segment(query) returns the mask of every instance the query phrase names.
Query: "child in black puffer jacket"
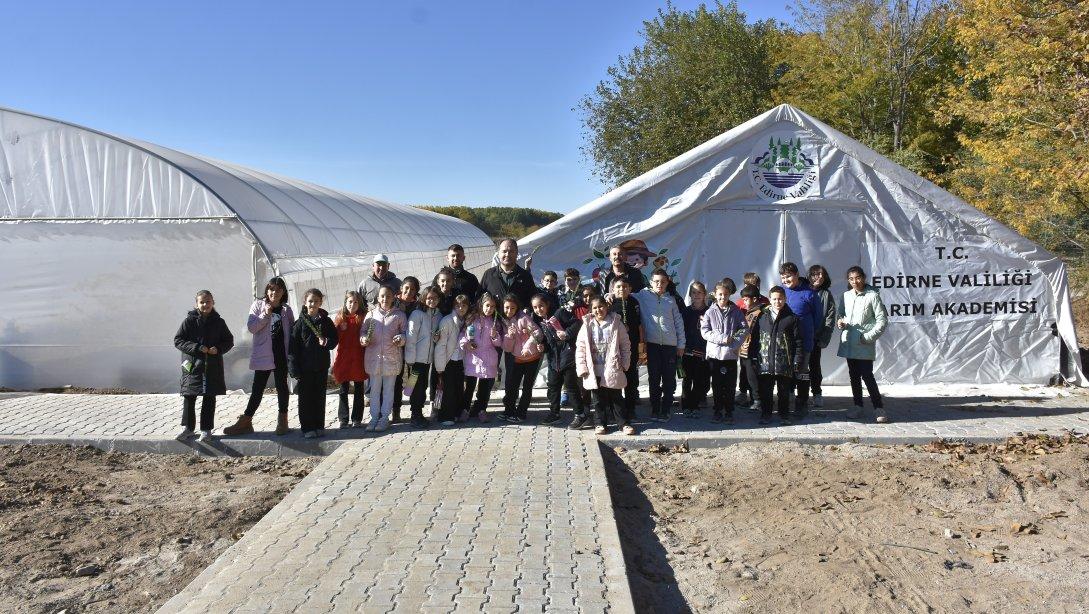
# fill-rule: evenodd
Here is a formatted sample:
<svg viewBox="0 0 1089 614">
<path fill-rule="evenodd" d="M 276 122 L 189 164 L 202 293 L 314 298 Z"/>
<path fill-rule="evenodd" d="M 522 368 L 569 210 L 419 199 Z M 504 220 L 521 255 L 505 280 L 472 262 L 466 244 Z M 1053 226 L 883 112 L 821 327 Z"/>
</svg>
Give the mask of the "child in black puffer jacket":
<svg viewBox="0 0 1089 614">
<path fill-rule="evenodd" d="M 200 441 L 209 441 L 213 436 L 216 396 L 226 394 L 223 355 L 234 347 L 234 339 L 226 323 L 214 309 L 214 298 L 209 290 L 201 290 L 195 296 L 195 308 L 189 312 L 175 335 L 174 341 L 175 347 L 184 354 L 181 369 L 180 393 L 183 398 L 182 432 L 178 436 L 179 440 L 190 439 L 194 434 L 196 397 L 202 396 L 200 423 Z"/>
<path fill-rule="evenodd" d="M 288 363 L 290 377 L 298 380 L 297 387 L 300 427 L 305 438 L 313 438 L 324 435 L 326 391 L 329 370 L 331 363 L 330 354 L 338 342 L 338 334 L 335 326 L 321 306 L 323 301 L 323 293 L 314 287 L 305 292 L 304 301 L 305 310 L 294 323 L 289 342 Z"/>
</svg>

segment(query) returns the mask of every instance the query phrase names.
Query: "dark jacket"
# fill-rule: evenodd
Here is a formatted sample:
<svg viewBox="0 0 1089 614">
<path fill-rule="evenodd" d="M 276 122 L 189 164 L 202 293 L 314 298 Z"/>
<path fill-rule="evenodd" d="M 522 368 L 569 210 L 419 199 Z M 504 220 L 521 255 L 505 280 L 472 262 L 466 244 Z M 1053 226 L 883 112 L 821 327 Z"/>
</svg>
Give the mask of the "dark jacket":
<svg viewBox="0 0 1089 614">
<path fill-rule="evenodd" d="M 772 319 L 772 311 L 769 307 L 763 309 L 760 317 L 756 319 L 752 346 L 749 353 L 760 374 L 793 377 L 800 366 L 804 356 L 802 349 L 803 340 L 799 320 L 788 305 L 784 305 L 776 318 Z"/>
<path fill-rule="evenodd" d="M 706 340 L 703 338 L 701 328 L 701 318 L 706 312 L 709 306 L 705 305 L 703 309 L 697 309 L 693 306 L 685 306 L 682 310 L 682 316 L 684 323 L 686 344 L 685 351 L 686 355 L 691 355 L 704 358 L 706 350 Z"/>
<path fill-rule="evenodd" d="M 641 339 L 641 332 L 642 320 L 639 303 L 634 297 L 630 296 L 622 302 L 619 298 L 614 299 L 610 307 L 610 311 L 621 316 L 621 320 L 627 329 L 631 348 L 632 355 L 637 357 L 638 353 L 638 345 Z"/>
<path fill-rule="evenodd" d="M 828 284 L 823 287 L 815 290 L 823 307 L 822 321 L 822 327 L 815 334 L 814 342 L 816 346 L 822 348 L 827 348 L 831 341 L 832 336 L 835 331 L 836 311 L 836 303 L 834 297 L 828 288 Z"/>
<path fill-rule="evenodd" d="M 451 298 L 464 294 L 472 302 L 478 298 L 480 293 L 480 283 L 475 275 L 463 268 L 454 270 L 453 287 Z M 437 288 L 438 284 L 437 279 L 437 273 L 432 280 L 431 285 Z M 443 313 L 448 315 L 448 311 Z"/>
<path fill-rule="evenodd" d="M 583 321 L 565 309 L 560 309 L 552 316 L 563 328 L 567 336 L 565 340 L 560 340 L 557 335 L 557 331 L 550 321 L 542 322 L 541 327 L 544 333 L 545 343 L 549 358 L 549 368 L 558 371 L 574 366 L 577 337 Z"/>
<path fill-rule="evenodd" d="M 174 337 L 174 345 L 182 354 L 183 365 L 181 369 L 180 395 L 226 395 L 223 355 L 233 348 L 234 342 L 233 336 L 226 323 L 214 309 L 207 317 L 202 318 L 197 310 L 193 309 L 189 311 Z M 215 355 L 206 354 L 200 351 L 201 345 L 207 348 L 216 347 L 219 353 Z"/>
<path fill-rule="evenodd" d="M 624 264 L 624 272 L 618 275 L 612 269 L 611 264 L 607 269 L 605 275 L 601 279 L 602 296 L 613 292 L 613 282 L 619 277 L 626 279 L 631 287 L 631 294 L 635 294 L 647 286 L 646 282 L 641 271 L 627 264 Z"/>
<path fill-rule="evenodd" d="M 543 287 L 538 286 L 535 293 L 544 296 L 548 305 L 548 312 L 550 315 L 554 315 L 560 307 L 559 291 L 550 291 Z"/>
<path fill-rule="evenodd" d="M 480 284 L 482 292 L 487 292 L 494 296 L 500 305 L 507 294 L 514 294 L 518 299 L 522 309 L 530 310 L 530 300 L 537 291 L 536 285 L 530 274 L 520 266 L 516 265 L 511 275 L 505 275 L 498 266 L 487 269 L 483 274 Z"/>
<path fill-rule="evenodd" d="M 293 327 L 289 344 L 288 364 L 290 377 L 298 378 L 304 373 L 327 372 L 330 367 L 330 355 L 338 341 L 338 334 L 335 326 L 324 310 L 319 310 L 319 317 L 313 318 L 305 312 L 300 314 Z M 318 338 L 311 326 L 320 332 L 323 337 L 327 339 L 327 343 L 324 347 L 320 345 Z"/>
</svg>

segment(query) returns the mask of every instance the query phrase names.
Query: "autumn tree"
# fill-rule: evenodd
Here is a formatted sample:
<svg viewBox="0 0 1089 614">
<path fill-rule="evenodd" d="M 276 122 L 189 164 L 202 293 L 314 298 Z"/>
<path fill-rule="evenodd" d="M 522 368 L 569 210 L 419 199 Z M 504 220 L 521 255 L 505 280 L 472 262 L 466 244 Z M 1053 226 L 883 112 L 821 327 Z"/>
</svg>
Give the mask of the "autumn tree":
<svg viewBox="0 0 1089 614">
<path fill-rule="evenodd" d="M 621 184 L 768 109 L 773 81 L 769 59 L 776 28 L 771 21 L 749 24 L 735 3 L 719 4 L 709 7 L 703 4 L 689 13 L 668 5 L 654 19 L 644 22 L 641 44 L 607 70 L 608 78 L 600 82 L 592 93 L 579 102 L 586 141 L 583 154 L 594 163 L 595 174 L 611 185 Z"/>
<path fill-rule="evenodd" d="M 962 54 L 955 80 L 940 111 L 949 124 L 963 124 L 959 137 L 964 148 L 958 167 L 951 172 L 951 188 L 965 199 L 1048 248 L 1063 255 L 1075 266 L 1079 285 L 1084 289 L 1089 273 L 1089 71 L 1089 0 L 959 0 L 953 27 Z"/>
<path fill-rule="evenodd" d="M 937 180 L 945 170 L 949 157 L 958 147 L 954 126 L 936 122 L 931 114 L 951 77 L 955 57 L 948 6 L 940 0 L 798 0 L 794 6 L 795 25 L 780 38 L 774 55 L 779 79 L 774 94 L 776 102 L 790 102 L 909 168 Z"/>
</svg>

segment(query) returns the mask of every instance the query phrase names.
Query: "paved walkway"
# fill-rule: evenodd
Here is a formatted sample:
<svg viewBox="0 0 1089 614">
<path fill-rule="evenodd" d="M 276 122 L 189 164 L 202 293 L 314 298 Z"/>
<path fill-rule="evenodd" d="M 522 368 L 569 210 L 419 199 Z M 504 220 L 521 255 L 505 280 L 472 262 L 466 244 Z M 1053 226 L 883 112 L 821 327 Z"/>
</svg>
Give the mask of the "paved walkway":
<svg viewBox="0 0 1089 614">
<path fill-rule="evenodd" d="M 632 438 L 613 433 L 604 439 L 614 445 L 686 441 L 692 446 L 717 446 L 733 442 L 783 439 L 816 443 L 832 443 L 856 440 L 873 443 L 922 443 L 939 437 L 975 440 L 997 440 L 1021 431 L 1059 432 L 1065 429 L 1089 431 L 1089 391 L 1035 386 L 1002 385 L 982 386 L 952 385 L 905 386 L 897 385 L 884 387 L 891 424 L 861 424 L 844 418 L 851 406 L 847 387 L 825 387 L 825 408 L 812 410 L 808 421 L 790 426 L 758 425 L 756 413 L 738 408 L 734 425 L 712 424 L 709 409 L 704 409 L 700 419 L 689 419 L 676 414 L 665 424 L 644 420 L 650 409 L 643 403 L 637 410 L 641 436 Z M 275 395 L 266 395 L 253 423 L 259 433 L 241 438 L 224 438 L 210 445 L 193 442 L 179 443 L 172 439 L 179 429 L 180 403 L 178 395 L 93 395 L 0 393 L 0 443 L 50 442 L 84 444 L 127 451 L 185 452 L 194 450 L 207 454 L 329 454 L 345 440 L 382 438 L 357 429 L 337 430 L 336 425 L 336 396 L 330 396 L 327 406 L 328 437 L 321 440 L 303 440 L 297 430 L 285 438 L 272 435 L 275 424 Z M 247 395 L 222 396 L 217 407 L 217 427 L 229 426 L 245 407 Z M 544 414 L 543 391 L 538 389 L 528 423 L 516 428 L 494 420 L 489 425 L 469 424 L 453 430 L 507 428 L 530 429 Z M 386 435 L 413 430 L 405 424 L 398 424 Z M 293 426 L 298 421 L 293 396 L 290 413 Z M 498 410 L 498 394 L 493 394 L 492 412 Z M 569 419 L 572 410 L 566 409 L 564 423 Z"/>
<path fill-rule="evenodd" d="M 593 439 L 560 429 L 507 427 L 400 433 L 342 445 L 245 536 L 159 611 L 164 612 L 544 612 L 633 612 L 600 454 Z"/>
</svg>

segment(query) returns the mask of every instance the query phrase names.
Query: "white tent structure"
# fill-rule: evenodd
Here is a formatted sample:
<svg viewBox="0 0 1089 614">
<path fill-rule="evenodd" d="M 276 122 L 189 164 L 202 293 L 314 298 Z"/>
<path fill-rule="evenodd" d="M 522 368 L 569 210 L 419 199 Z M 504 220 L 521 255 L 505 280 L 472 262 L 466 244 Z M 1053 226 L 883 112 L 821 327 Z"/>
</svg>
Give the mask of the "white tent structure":
<svg viewBox="0 0 1089 614">
<path fill-rule="evenodd" d="M 580 266 L 584 276 L 608 269 L 607 247 L 620 243 L 629 249 L 629 260 L 648 274 L 657 265 L 668 268 L 682 292 L 691 280 L 702 280 L 712 289 L 715 281 L 729 275 L 741 287 L 742 274 L 750 270 L 762 276 L 762 292 L 779 283 L 778 264 L 791 260 L 801 267 L 822 263 L 831 273 L 837 302 L 845 289 L 845 270 L 861 264 L 889 307 L 890 325 L 879 345 L 875 369 L 880 379 L 896 382 L 1044 383 L 1060 372 L 1082 385 L 1086 379 L 1075 359 L 1078 353 L 1064 263 L 1059 258 L 947 192 L 792 106 L 781 105 L 630 181 L 521 240 L 520 250 L 534 255 L 535 270 Z M 836 358 L 837 338 L 822 357 L 826 378 L 839 384 L 847 381 L 844 360 Z"/>
<path fill-rule="evenodd" d="M 274 273 L 285 277 L 295 307 L 307 287 L 318 287 L 326 293 L 329 310 L 338 308 L 345 290 L 353 289 L 370 273 L 373 254 L 388 253 L 394 273 L 428 279 L 445 263 L 446 247 L 455 242 L 466 247 L 467 267 L 488 262 L 494 251 L 493 241 L 475 226 L 451 217 L 355 195 L 12 110 L 0 109 L 0 280 L 6 304 L 0 315 L 0 385 L 21 390 L 56 386 L 123 387 L 141 391 L 176 391 L 180 360 L 172 339 L 198 289 L 212 290 L 217 308 L 235 334 L 236 348 L 226 356 L 228 387 L 248 386 L 250 336 L 245 327 L 250 303 Z"/>
</svg>

